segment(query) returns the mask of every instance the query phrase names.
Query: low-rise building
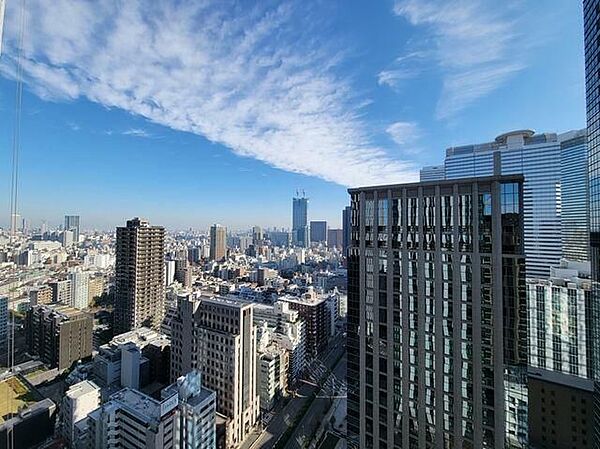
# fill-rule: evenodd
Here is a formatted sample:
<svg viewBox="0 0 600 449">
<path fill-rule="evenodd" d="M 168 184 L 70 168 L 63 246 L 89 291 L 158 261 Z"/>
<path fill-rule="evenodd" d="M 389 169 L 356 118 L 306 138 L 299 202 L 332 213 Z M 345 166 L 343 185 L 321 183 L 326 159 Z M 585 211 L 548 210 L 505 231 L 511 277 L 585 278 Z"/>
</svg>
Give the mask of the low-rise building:
<svg viewBox="0 0 600 449">
<path fill-rule="evenodd" d="M 116 393 L 104 404 L 89 415 L 88 432 L 88 448 L 109 449 L 126 447 L 130 449 L 214 449 L 216 445 L 216 394 L 202 385 L 202 377 L 198 371 L 193 371 L 179 378 L 176 382 L 162 391 L 160 401 L 131 388 L 126 388 Z"/>
</svg>

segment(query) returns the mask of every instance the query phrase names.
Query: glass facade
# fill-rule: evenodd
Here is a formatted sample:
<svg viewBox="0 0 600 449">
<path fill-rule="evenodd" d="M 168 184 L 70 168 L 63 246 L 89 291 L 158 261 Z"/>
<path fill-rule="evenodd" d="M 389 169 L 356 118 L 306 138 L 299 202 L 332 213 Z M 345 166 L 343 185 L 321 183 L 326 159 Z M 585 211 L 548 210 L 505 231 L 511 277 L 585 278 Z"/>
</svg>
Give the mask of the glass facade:
<svg viewBox="0 0 600 449">
<path fill-rule="evenodd" d="M 566 139 L 561 142 L 561 211 L 562 245 L 563 258 L 573 261 L 589 261 L 589 217 L 588 200 L 589 190 L 587 161 L 588 157 L 587 133 L 583 130 Z"/>
<path fill-rule="evenodd" d="M 556 134 L 535 134 L 531 131 L 518 131 L 500 136 L 493 142 L 452 148 L 447 149 L 445 161 L 445 171 L 446 179 L 457 179 L 467 177 L 491 176 L 495 174 L 522 174 L 525 179 L 523 190 L 525 251 L 528 277 L 548 277 L 549 267 L 558 264 L 562 255 L 562 247 L 556 244 L 556 237 L 561 235 L 561 143 Z M 586 167 L 582 160 L 581 168 Z"/>
<path fill-rule="evenodd" d="M 590 252 L 592 268 L 592 280 L 591 322 L 593 351 L 592 362 L 592 373 L 595 380 L 600 380 L 600 352 L 599 348 L 600 336 L 600 307 L 599 303 L 600 293 L 598 286 L 600 278 L 600 79 L 599 75 L 600 65 L 600 0 L 584 0 L 584 11 L 585 74 L 586 82 L 587 125 L 588 145 L 590 234 Z"/>
<path fill-rule="evenodd" d="M 350 446 L 365 448 L 436 448 L 527 447 L 527 319 L 523 246 L 522 177 L 514 176 L 415 184 L 351 190 L 352 226 L 348 281 L 348 425 Z"/>
</svg>

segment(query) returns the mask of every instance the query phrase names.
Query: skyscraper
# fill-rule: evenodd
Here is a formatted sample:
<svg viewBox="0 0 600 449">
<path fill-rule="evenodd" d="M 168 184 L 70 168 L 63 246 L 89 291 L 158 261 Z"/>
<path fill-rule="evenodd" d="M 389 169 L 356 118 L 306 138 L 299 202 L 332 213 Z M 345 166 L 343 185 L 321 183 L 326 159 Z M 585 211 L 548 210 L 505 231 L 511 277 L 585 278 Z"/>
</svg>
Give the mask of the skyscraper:
<svg viewBox="0 0 600 449">
<path fill-rule="evenodd" d="M 309 243 L 308 211 L 308 199 L 303 195 L 302 197 L 298 196 L 293 198 L 292 222 L 293 244 L 302 247 L 307 247 Z"/>
<path fill-rule="evenodd" d="M 77 215 L 65 215 L 64 231 L 69 231 L 73 232 L 73 240 L 76 245 L 79 241 L 80 231 L 80 217 Z"/>
<path fill-rule="evenodd" d="M 327 221 L 310 221 L 310 242 L 315 243 L 326 243 L 327 239 Z"/>
<path fill-rule="evenodd" d="M 264 236 L 263 229 L 259 226 L 254 226 L 252 230 L 252 244 L 256 247 L 257 247 L 263 244 Z"/>
<path fill-rule="evenodd" d="M 599 93 L 600 89 L 600 57 L 600 0 L 583 0 L 584 14 L 585 77 L 586 83 L 588 158 L 589 201 L 590 225 L 590 250 L 592 283 L 591 300 L 588 307 L 590 319 L 592 352 L 591 364 L 592 368 L 592 378 L 595 383 L 596 396 L 600 388 L 600 97 Z M 600 401 L 596 397 L 594 414 L 596 427 L 595 438 L 597 447 L 600 440 L 600 433 L 598 429 L 600 422 Z"/>
<path fill-rule="evenodd" d="M 177 311 L 172 323 L 171 335 L 172 341 L 171 376 L 176 377 L 196 369 L 201 371 L 203 384 L 217 394 L 217 411 L 229 418 L 226 434 L 227 447 L 237 447 L 253 429 L 258 420 L 259 408 L 259 395 L 257 388 L 256 328 L 253 322 L 253 305 L 225 298 L 188 295 L 178 297 Z"/>
<path fill-rule="evenodd" d="M 513 175 L 351 189 L 352 238 L 349 251 L 348 271 L 348 430 L 350 443 L 361 448 L 423 448 L 448 447 L 495 448 L 527 448 L 527 319 L 523 241 L 523 176 Z"/>
<path fill-rule="evenodd" d="M 214 224 L 210 229 L 210 259 L 214 261 L 220 261 L 226 256 L 227 252 L 227 228 L 218 224 Z"/>
<path fill-rule="evenodd" d="M 163 227 L 149 225 L 149 221 L 137 218 L 127 221 L 126 226 L 117 228 L 115 275 L 115 309 L 114 313 L 116 333 L 122 333 L 143 326 L 158 329 L 162 321 L 165 295 L 165 232 Z"/>
<path fill-rule="evenodd" d="M 565 134 L 561 142 L 561 212 L 562 246 L 563 258 L 573 261 L 589 261 L 589 218 L 588 201 L 589 191 L 587 157 L 587 134 L 585 130 L 581 130 Z"/>
<path fill-rule="evenodd" d="M 563 136 L 552 133 L 537 134 L 529 130 L 519 130 L 500 135 L 493 142 L 449 148 L 446 152 L 445 165 L 446 180 L 467 177 L 490 176 L 498 169 L 500 174 L 522 174 L 524 178 L 524 224 L 527 277 L 549 277 L 551 266 L 557 266 L 562 256 L 562 245 L 557 243 L 557 239 L 561 240 L 562 231 L 561 212 L 561 148 Z M 581 203 L 576 203 L 571 206 L 571 214 L 580 214 Z M 570 171 L 577 171 L 577 166 L 571 166 Z"/>
<path fill-rule="evenodd" d="M 351 236 L 351 206 L 346 206 L 342 212 L 342 219 L 343 239 L 342 250 L 343 248 L 344 255 L 346 255 L 350 244 Z"/>
</svg>

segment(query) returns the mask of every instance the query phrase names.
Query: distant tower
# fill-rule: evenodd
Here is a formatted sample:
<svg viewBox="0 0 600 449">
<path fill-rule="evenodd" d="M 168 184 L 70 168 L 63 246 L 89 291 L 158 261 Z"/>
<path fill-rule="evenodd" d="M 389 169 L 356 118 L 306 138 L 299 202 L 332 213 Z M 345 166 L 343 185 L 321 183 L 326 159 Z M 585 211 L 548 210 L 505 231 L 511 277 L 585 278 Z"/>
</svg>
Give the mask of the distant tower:
<svg viewBox="0 0 600 449">
<path fill-rule="evenodd" d="M 304 191 L 302 191 L 302 196 L 300 196 L 299 192 L 296 192 L 296 197 L 293 198 L 292 225 L 292 234 L 293 244 L 302 247 L 307 247 L 309 243 L 308 209 L 308 198 L 305 197 Z"/>
<path fill-rule="evenodd" d="M 162 322 L 164 305 L 165 289 L 165 231 L 163 227 L 149 225 L 148 221 L 138 218 L 127 221 L 126 227 L 117 227 L 117 234 L 115 276 L 116 297 L 115 302 L 115 323 L 116 333 L 122 333 L 143 326 L 157 329 Z"/>
<path fill-rule="evenodd" d="M 76 245 L 79 241 L 80 229 L 80 217 L 77 215 L 65 215 L 65 219 L 64 230 L 73 232 L 73 240 Z"/>
<path fill-rule="evenodd" d="M 210 259 L 217 261 L 222 260 L 226 255 L 227 249 L 226 242 L 227 228 L 218 224 L 214 224 L 210 230 Z"/>
</svg>

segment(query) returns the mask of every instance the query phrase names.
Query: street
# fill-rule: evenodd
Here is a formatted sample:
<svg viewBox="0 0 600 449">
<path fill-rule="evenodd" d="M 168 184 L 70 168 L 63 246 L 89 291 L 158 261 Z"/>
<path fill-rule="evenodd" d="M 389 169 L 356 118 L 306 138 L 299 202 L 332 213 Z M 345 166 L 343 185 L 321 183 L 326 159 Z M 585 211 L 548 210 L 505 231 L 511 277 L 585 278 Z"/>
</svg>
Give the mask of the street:
<svg viewBox="0 0 600 449">
<path fill-rule="evenodd" d="M 257 438 L 253 435 L 246 439 L 240 449 L 269 449 L 273 448 L 277 441 L 294 422 L 296 417 L 303 409 L 305 404 L 309 401 L 312 394 L 320 390 L 321 387 L 312 382 L 301 381 L 298 390 L 298 397 L 291 398 L 283 408 L 276 407 L 273 411 L 274 416 L 265 429 Z M 335 374 L 338 379 L 345 379 L 346 373 L 346 357 L 344 356 L 335 367 L 333 366 L 341 355 L 345 352 L 345 340 L 341 334 L 338 334 L 330 343 L 325 354 L 320 360 L 321 364 L 330 369 L 335 369 Z M 321 398 L 317 397 L 311 406 L 308 412 L 298 425 L 309 429 L 309 423 L 305 421 L 307 416 L 311 415 L 315 411 L 321 410 L 327 403 L 331 403 L 329 399 Z M 289 439 L 288 445 L 292 444 L 293 439 Z"/>
</svg>

